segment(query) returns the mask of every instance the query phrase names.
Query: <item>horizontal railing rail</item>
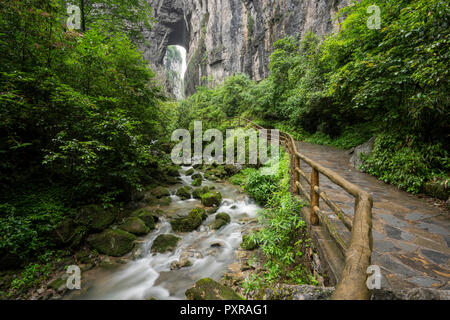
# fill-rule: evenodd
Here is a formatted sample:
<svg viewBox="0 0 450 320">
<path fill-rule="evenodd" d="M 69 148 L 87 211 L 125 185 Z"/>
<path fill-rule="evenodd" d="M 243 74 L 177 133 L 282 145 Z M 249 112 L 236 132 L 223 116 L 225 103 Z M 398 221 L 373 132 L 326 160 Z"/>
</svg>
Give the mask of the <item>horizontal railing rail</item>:
<svg viewBox="0 0 450 320">
<path fill-rule="evenodd" d="M 367 270 L 370 265 L 373 245 L 372 232 L 372 211 L 373 201 L 371 195 L 331 170 L 312 160 L 298 151 L 296 143 L 290 134 L 283 132 L 279 132 L 279 143 L 284 145 L 288 152 L 291 160 L 292 192 L 296 195 L 301 195 L 309 201 L 310 207 L 310 226 L 316 226 L 320 224 L 326 227 L 330 235 L 335 241 L 345 256 L 345 265 L 341 274 L 332 298 L 337 300 L 350 299 L 370 299 L 370 292 L 366 283 L 367 279 Z M 353 218 L 346 214 L 328 195 L 325 191 L 320 188 L 319 179 L 320 173 L 354 197 L 354 213 Z M 325 214 L 320 208 L 320 198 L 333 211 L 351 233 L 350 241 L 347 243 Z M 247 125 L 259 130 L 266 130 L 267 139 L 272 140 L 270 131 L 248 119 L 236 118 L 238 126 Z M 311 173 L 309 177 L 300 167 L 301 160 L 311 168 Z M 309 186 L 309 192 L 302 186 L 300 179 L 304 180 Z"/>
</svg>

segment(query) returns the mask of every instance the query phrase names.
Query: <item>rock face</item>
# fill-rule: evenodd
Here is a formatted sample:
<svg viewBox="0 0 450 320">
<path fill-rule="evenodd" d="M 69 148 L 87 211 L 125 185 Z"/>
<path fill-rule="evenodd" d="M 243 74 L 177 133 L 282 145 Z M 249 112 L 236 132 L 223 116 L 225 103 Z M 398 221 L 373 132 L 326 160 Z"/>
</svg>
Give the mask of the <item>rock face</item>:
<svg viewBox="0 0 450 320">
<path fill-rule="evenodd" d="M 365 143 L 361 145 L 356 147 L 353 152 L 351 159 L 350 157 L 350 162 L 355 168 L 359 169 L 359 168 L 363 163 L 361 156 L 362 154 L 367 155 L 369 155 L 372 151 L 374 147 L 375 139 L 373 136 L 370 140 Z"/>
<path fill-rule="evenodd" d="M 227 76 L 240 72 L 248 74 L 252 78 L 258 81 L 268 76 L 268 67 L 269 57 L 273 50 L 272 44 L 277 40 L 289 35 L 302 36 L 310 30 L 320 35 L 332 32 L 336 27 L 332 20 L 338 10 L 347 5 L 347 0 L 262 0 L 258 1 L 240 0 L 148 0 L 154 10 L 154 15 L 157 21 L 151 31 L 146 31 L 144 35 L 150 45 L 143 47 L 145 58 L 158 70 L 163 70 L 163 61 L 169 45 L 179 45 L 186 48 L 188 69 L 185 75 L 185 92 L 188 96 L 194 92 L 196 86 L 210 84 L 207 79 L 212 76 L 216 82 L 220 82 Z"/>
</svg>

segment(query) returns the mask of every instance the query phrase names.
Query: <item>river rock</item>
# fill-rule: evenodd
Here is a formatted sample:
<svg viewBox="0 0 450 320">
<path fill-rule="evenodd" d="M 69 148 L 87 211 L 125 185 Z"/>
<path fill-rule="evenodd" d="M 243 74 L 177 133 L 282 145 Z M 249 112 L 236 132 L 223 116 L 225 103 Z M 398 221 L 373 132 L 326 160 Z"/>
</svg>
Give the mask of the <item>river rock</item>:
<svg viewBox="0 0 450 320">
<path fill-rule="evenodd" d="M 193 186 L 197 187 L 202 185 L 202 180 L 201 178 L 197 178 L 199 179 L 195 179 L 192 183 L 192 187 Z"/>
<path fill-rule="evenodd" d="M 86 227 L 92 231 L 101 231 L 105 229 L 112 224 L 115 220 L 118 214 L 117 209 L 113 208 L 104 209 L 101 205 L 88 205 L 80 208 L 77 215 L 76 222 Z"/>
<path fill-rule="evenodd" d="M 227 225 L 227 222 L 225 220 L 219 219 L 214 220 L 210 225 L 210 228 L 214 230 L 217 230 L 226 225 Z"/>
<path fill-rule="evenodd" d="M 231 289 L 209 278 L 205 278 L 198 281 L 189 289 L 185 293 L 187 299 L 190 300 L 243 300 L 243 298 Z"/>
<path fill-rule="evenodd" d="M 201 201 L 203 205 L 207 207 L 211 207 L 220 206 L 222 200 L 222 196 L 220 192 L 215 191 L 213 192 L 208 192 L 202 195 L 201 197 Z"/>
<path fill-rule="evenodd" d="M 111 256 L 115 256 L 117 257 L 122 256 L 131 251 L 133 246 L 133 242 L 136 240 L 136 236 L 123 230 L 117 229 L 108 229 L 98 234 L 93 234 L 88 237 L 87 241 L 91 247 L 95 249 L 99 252 Z"/>
<path fill-rule="evenodd" d="M 170 196 L 170 193 L 168 189 L 160 186 L 151 190 L 150 193 L 155 196 L 155 197 L 159 199 L 163 197 Z"/>
<path fill-rule="evenodd" d="M 183 200 L 190 199 L 191 197 L 191 193 L 188 187 L 186 186 L 179 188 L 175 194 Z"/>
<path fill-rule="evenodd" d="M 198 188 L 194 189 L 193 193 L 192 194 L 193 198 L 197 199 L 201 199 L 201 196 L 204 194 L 209 192 L 210 190 L 211 189 L 207 186 L 206 186 L 202 188 Z"/>
<path fill-rule="evenodd" d="M 359 146 L 358 146 L 354 149 L 352 157 L 350 158 L 350 162 L 355 168 L 359 169 L 360 166 L 363 165 L 363 161 L 361 158 L 362 154 L 366 155 L 370 155 L 374 147 L 375 141 L 375 137 L 372 137 L 370 140 L 363 144 Z"/>
<path fill-rule="evenodd" d="M 170 268 L 172 270 L 178 270 L 185 267 L 189 267 L 192 266 L 192 261 L 188 259 L 180 259 L 179 261 L 175 261 L 171 263 Z"/>
<path fill-rule="evenodd" d="M 250 251 L 255 249 L 258 247 L 258 243 L 252 239 L 253 238 L 249 235 L 244 235 L 241 243 L 240 246 L 242 249 Z"/>
<path fill-rule="evenodd" d="M 216 221 L 217 219 L 221 219 L 227 222 L 228 223 L 232 222 L 231 221 L 231 217 L 226 213 L 217 213 L 215 217 Z"/>
<path fill-rule="evenodd" d="M 188 215 L 184 217 L 175 218 L 170 222 L 174 231 L 181 232 L 190 232 L 194 230 L 201 225 L 205 215 L 206 215 L 206 211 L 204 209 L 200 208 L 194 208 L 196 209 L 192 209 Z"/>
<path fill-rule="evenodd" d="M 128 217 L 130 218 L 126 218 L 124 222 L 120 225 L 120 229 L 121 229 L 128 232 L 138 236 L 145 235 L 149 233 L 150 229 L 147 227 L 145 222 L 141 219 L 137 217 Z M 154 217 L 150 216 L 151 220 L 152 219 Z"/>
<path fill-rule="evenodd" d="M 181 239 L 181 238 L 171 234 L 163 234 L 165 235 L 160 235 L 155 239 L 151 248 L 152 252 L 163 253 L 168 251 L 172 251 L 176 248 L 178 243 Z"/>
<path fill-rule="evenodd" d="M 203 178 L 201 174 L 199 173 L 195 173 L 197 174 L 194 174 L 190 177 L 194 180 L 199 179 L 201 180 Z"/>
<path fill-rule="evenodd" d="M 165 169 L 167 175 L 171 177 L 177 177 L 181 174 L 179 174 L 179 170 L 182 169 L 178 166 L 174 165 L 172 166 L 170 166 Z"/>
</svg>

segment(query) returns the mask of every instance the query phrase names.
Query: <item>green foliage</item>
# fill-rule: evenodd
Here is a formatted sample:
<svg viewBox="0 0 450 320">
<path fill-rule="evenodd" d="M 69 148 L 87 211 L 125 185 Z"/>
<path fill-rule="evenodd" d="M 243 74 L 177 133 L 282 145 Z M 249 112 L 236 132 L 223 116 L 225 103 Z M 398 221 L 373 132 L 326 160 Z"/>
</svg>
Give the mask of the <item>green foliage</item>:
<svg viewBox="0 0 450 320">
<path fill-rule="evenodd" d="M 340 31 L 322 39 L 310 32 L 305 34 L 301 40 L 291 36 L 281 39 L 274 43 L 274 50 L 270 58 L 270 76 L 258 83 L 234 76 L 215 89 L 202 89 L 200 94 L 203 98 L 201 104 L 196 103 L 196 95 L 188 102 L 194 114 L 186 122 L 202 118 L 202 113 L 217 116 L 221 113 L 230 116 L 241 115 L 258 119 L 265 127 L 275 127 L 293 134 L 295 139 L 345 148 L 353 147 L 366 141 L 373 136 L 402 132 L 395 140 L 406 148 L 394 148 L 386 144 L 372 156 L 369 172 L 404 189 L 416 192 L 420 189 L 420 184 L 436 175 L 448 174 L 446 155 L 449 151 L 448 126 L 450 119 L 450 110 L 448 96 L 450 62 L 449 29 L 450 5 L 444 0 L 362 0 L 351 4 L 339 12 Z M 367 28 L 367 20 L 370 16 L 366 9 L 372 5 L 380 6 L 382 23 L 380 30 Z M 428 149 L 445 156 L 428 157 Z M 388 158 L 397 163 L 389 165 L 385 162 Z M 229 91 L 234 99 L 224 99 Z M 183 103 L 182 114 L 186 114 L 187 108 Z"/>
<path fill-rule="evenodd" d="M 27 0 L 23 1 L 4 1 L 0 3 L 0 236 L 0 254 L 12 253 L 22 258 L 32 258 L 35 254 L 53 246 L 52 233 L 60 221 L 71 215 L 76 207 L 86 203 L 128 201 L 132 194 L 158 177 L 169 158 L 164 152 L 167 148 L 168 139 L 167 130 L 172 130 L 173 122 L 167 119 L 170 107 L 164 103 L 160 88 L 155 79 L 155 75 L 130 39 L 121 32 L 125 20 L 130 21 L 131 36 L 134 18 L 144 23 L 143 15 L 148 16 L 149 8 L 147 1 L 107 1 L 84 1 L 86 7 L 101 3 L 107 11 L 85 10 L 88 31 L 83 34 L 65 30 L 64 25 L 67 18 L 65 2 L 56 0 L 46 1 Z"/>
<path fill-rule="evenodd" d="M 401 136 L 392 134 L 381 134 L 376 139 L 374 149 L 371 155 L 363 157 L 365 161 L 362 167 L 364 171 L 373 175 L 388 183 L 396 185 L 400 188 L 413 193 L 419 193 L 424 182 L 436 176 L 443 175 L 450 171 L 450 163 L 447 151 L 443 149 L 441 144 L 431 145 L 418 145 L 412 141 L 408 144 L 404 143 Z M 437 167 L 444 164 L 444 170 L 438 170 Z"/>
<path fill-rule="evenodd" d="M 278 166 L 274 163 L 269 163 L 265 166 L 272 166 L 277 174 L 269 176 L 262 175 L 260 170 L 252 170 L 248 175 L 245 188 L 251 196 L 265 204 L 265 209 L 260 212 L 260 221 L 264 227 L 261 231 L 250 235 L 248 241 L 258 244 L 267 258 L 266 268 L 267 272 L 256 277 L 246 279 L 244 286 L 247 292 L 259 289 L 277 281 L 281 281 L 296 284 L 315 284 L 316 282 L 308 269 L 309 263 L 305 254 L 307 249 L 310 245 L 310 240 L 307 235 L 306 225 L 299 213 L 302 206 L 289 192 L 289 185 L 290 177 L 289 172 L 290 162 L 288 153 L 282 153 L 280 162 Z"/>
</svg>

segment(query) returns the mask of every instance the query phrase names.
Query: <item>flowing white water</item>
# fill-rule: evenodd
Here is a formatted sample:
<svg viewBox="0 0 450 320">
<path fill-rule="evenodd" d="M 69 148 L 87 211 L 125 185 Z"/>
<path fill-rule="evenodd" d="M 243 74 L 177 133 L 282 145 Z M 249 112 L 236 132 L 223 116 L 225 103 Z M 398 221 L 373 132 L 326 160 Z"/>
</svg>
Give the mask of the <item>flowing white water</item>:
<svg viewBox="0 0 450 320">
<path fill-rule="evenodd" d="M 209 216 L 196 231 L 188 233 L 174 233 L 168 220 L 164 218 L 157 224 L 157 229 L 142 239 L 144 252 L 142 258 L 131 261 L 124 265 L 118 266 L 108 270 L 100 269 L 89 272 L 89 279 L 83 281 L 83 285 L 87 285 L 84 291 L 70 298 L 77 299 L 147 299 L 151 297 L 158 299 L 185 299 L 184 293 L 196 281 L 202 278 L 208 277 L 219 280 L 227 270 L 228 265 L 236 261 L 235 252 L 238 248 L 242 240 L 243 218 L 252 218 L 256 217 L 259 206 L 240 191 L 238 187 L 225 183 L 216 183 L 209 181 L 203 181 L 203 185 L 214 186 L 222 193 L 223 200 L 217 212 L 224 212 L 229 214 L 232 222 L 216 231 L 210 230 L 208 226 L 215 218 L 215 214 Z M 159 234 L 173 233 L 182 238 L 174 252 L 155 254 L 151 252 L 151 247 L 155 239 Z M 181 214 L 187 214 L 191 209 L 200 205 L 200 201 L 195 199 L 182 200 L 175 194 L 175 188 L 172 192 L 172 203 L 165 211 L 172 215 Z M 170 267 L 171 263 L 179 260 L 182 253 L 187 251 L 191 253 L 192 266 L 173 271 Z M 182 185 L 191 185 L 192 181 L 191 177 L 181 174 Z M 183 167 L 183 172 L 192 167 Z"/>
</svg>

